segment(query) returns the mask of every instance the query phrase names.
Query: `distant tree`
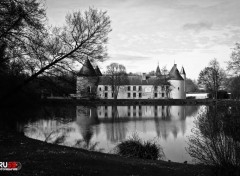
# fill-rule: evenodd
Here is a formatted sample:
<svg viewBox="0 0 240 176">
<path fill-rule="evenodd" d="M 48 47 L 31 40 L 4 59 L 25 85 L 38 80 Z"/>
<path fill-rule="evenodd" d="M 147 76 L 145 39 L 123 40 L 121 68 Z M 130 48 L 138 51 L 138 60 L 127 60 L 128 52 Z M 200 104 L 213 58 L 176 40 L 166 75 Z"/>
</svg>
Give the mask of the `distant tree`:
<svg viewBox="0 0 240 176">
<path fill-rule="evenodd" d="M 148 75 L 153 76 L 155 76 L 155 71 L 150 71 L 148 74 Z"/>
<path fill-rule="evenodd" d="M 128 78 L 126 73 L 126 69 L 125 66 L 122 65 L 117 63 L 111 63 L 111 64 L 107 66 L 107 71 L 106 71 L 108 82 L 110 83 L 112 92 L 113 94 L 114 99 L 117 99 L 118 94 L 120 89 L 121 88 L 128 83 Z"/>
<path fill-rule="evenodd" d="M 239 99 L 240 97 L 240 76 L 238 76 L 230 78 L 228 82 L 229 82 L 228 87 L 228 89 L 231 93 L 231 97 L 234 98 Z"/>
<path fill-rule="evenodd" d="M 163 66 L 161 69 L 162 76 L 163 75 L 166 77 L 167 76 L 169 72 L 166 67 L 167 66 Z"/>
<path fill-rule="evenodd" d="M 235 45 L 235 49 L 234 47 L 233 50 L 231 54 L 231 60 L 227 62 L 228 66 L 227 65 L 227 70 L 231 72 L 235 75 L 239 75 L 240 71 L 240 43 L 236 43 Z"/>
<path fill-rule="evenodd" d="M 202 86 L 205 86 L 207 91 L 211 93 L 212 93 L 213 97 L 216 98 L 217 98 L 217 93 L 220 87 L 221 86 L 223 85 L 226 75 L 223 69 L 221 68 L 220 67 L 219 62 L 216 60 L 218 59 L 214 59 L 210 61 L 209 66 L 205 68 L 200 72 L 198 80 L 198 84 Z"/>
<path fill-rule="evenodd" d="M 156 79 L 154 83 L 154 87 L 158 86 L 162 87 L 160 88 L 166 92 L 167 99 L 168 98 L 170 97 L 170 92 L 172 91 L 171 84 L 168 78 L 168 69 L 167 71 L 166 66 L 164 66 L 161 70 L 161 72 L 162 76 L 156 77 Z"/>
<path fill-rule="evenodd" d="M 198 87 L 196 81 L 194 80 L 189 79 L 191 78 L 187 78 L 186 81 L 186 92 L 197 92 L 198 91 Z"/>
<path fill-rule="evenodd" d="M 168 71 L 166 66 L 163 66 L 161 70 L 161 72 L 164 77 L 164 84 L 162 84 L 166 86 L 164 86 L 165 88 L 166 94 L 169 99 L 170 95 L 170 94 L 172 90 L 170 80 L 169 82 L 168 77 L 169 71 Z"/>
</svg>

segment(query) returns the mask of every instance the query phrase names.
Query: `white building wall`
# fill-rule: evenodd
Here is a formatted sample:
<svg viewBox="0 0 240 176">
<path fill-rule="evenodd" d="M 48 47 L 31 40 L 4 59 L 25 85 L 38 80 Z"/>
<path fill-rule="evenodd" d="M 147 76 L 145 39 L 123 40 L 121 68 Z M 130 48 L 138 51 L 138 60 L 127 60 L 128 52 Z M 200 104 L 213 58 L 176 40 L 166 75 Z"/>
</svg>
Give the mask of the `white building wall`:
<svg viewBox="0 0 240 176">
<path fill-rule="evenodd" d="M 126 86 L 128 85 L 120 87 L 120 89 L 118 95 L 118 99 L 163 99 L 167 97 L 166 92 L 164 87 L 163 90 L 161 86 L 156 87 L 158 88 L 156 90 L 153 85 L 136 85 Z M 100 99 L 113 99 L 112 90 L 111 91 L 111 86 L 99 85 L 97 89 L 97 94 Z M 130 86 L 130 90 L 129 88 Z"/>
</svg>

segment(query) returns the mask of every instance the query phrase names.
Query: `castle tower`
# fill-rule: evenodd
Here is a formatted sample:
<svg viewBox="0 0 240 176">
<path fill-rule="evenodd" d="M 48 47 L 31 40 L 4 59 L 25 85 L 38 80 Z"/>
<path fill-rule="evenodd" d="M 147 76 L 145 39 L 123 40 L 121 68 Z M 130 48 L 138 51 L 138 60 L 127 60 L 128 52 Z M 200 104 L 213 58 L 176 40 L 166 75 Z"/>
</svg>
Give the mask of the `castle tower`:
<svg viewBox="0 0 240 176">
<path fill-rule="evenodd" d="M 174 65 L 170 71 L 169 74 L 169 80 L 171 84 L 171 89 L 172 89 L 170 93 L 171 94 L 171 98 L 176 99 L 185 99 L 186 95 L 185 96 L 184 85 L 184 80 L 180 74 L 178 69 L 177 68 L 177 64 L 174 64 Z"/>
<path fill-rule="evenodd" d="M 95 71 L 95 72 L 97 75 L 98 76 L 102 76 L 102 74 L 98 66 L 96 66 Z"/>
<path fill-rule="evenodd" d="M 184 68 L 183 66 L 180 73 L 184 80 L 184 91 L 186 94 L 186 74 Z"/>
<path fill-rule="evenodd" d="M 156 76 L 161 76 L 161 72 L 158 64 L 156 71 Z"/>
<path fill-rule="evenodd" d="M 77 86 L 76 84 L 77 91 L 76 89 L 77 97 L 80 98 L 88 98 L 93 97 L 97 94 L 96 93 L 99 77 L 98 78 L 99 73 L 96 73 L 96 72 L 93 67 L 89 60 L 90 59 L 86 59 L 84 64 L 83 65 L 81 69 L 77 75 Z M 98 69 L 100 73 L 101 73 L 99 69 Z"/>
</svg>

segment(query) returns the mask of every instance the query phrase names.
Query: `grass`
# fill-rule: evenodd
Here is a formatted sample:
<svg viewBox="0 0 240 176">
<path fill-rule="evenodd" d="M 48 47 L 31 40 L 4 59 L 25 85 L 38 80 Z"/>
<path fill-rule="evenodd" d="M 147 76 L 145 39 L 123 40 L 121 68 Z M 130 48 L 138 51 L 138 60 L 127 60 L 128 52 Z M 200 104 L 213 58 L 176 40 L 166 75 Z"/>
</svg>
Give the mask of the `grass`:
<svg viewBox="0 0 240 176">
<path fill-rule="evenodd" d="M 143 141 L 135 134 L 127 140 L 122 142 L 121 143 L 117 145 L 115 149 L 117 154 L 125 157 L 129 157 L 136 158 L 145 159 L 156 160 L 164 158 L 164 153 L 162 147 L 154 141 Z"/>
</svg>

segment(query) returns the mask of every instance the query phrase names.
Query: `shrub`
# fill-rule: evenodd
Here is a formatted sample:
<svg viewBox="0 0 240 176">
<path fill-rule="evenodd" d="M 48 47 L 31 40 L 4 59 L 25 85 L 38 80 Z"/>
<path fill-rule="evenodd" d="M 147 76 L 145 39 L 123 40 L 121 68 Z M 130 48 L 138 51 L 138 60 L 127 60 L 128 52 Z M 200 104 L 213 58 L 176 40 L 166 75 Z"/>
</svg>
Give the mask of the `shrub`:
<svg viewBox="0 0 240 176">
<path fill-rule="evenodd" d="M 116 153 L 119 155 L 126 157 L 130 157 L 144 159 L 148 159 L 153 160 L 162 159 L 164 156 L 164 154 L 161 146 L 154 141 L 142 141 L 137 135 L 133 135 L 132 137 L 127 140 L 122 142 L 116 146 Z"/>
</svg>

